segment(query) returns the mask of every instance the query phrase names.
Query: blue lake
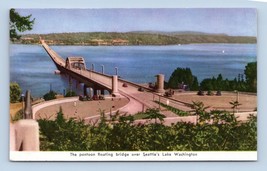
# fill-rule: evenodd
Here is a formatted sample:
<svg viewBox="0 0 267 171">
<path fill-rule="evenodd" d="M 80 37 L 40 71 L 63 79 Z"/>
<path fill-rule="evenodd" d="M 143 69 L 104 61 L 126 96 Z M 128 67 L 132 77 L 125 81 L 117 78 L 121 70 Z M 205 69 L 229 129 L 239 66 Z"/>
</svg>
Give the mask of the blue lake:
<svg viewBox="0 0 267 171">
<path fill-rule="evenodd" d="M 123 78 L 138 83 L 155 82 L 155 75 L 160 73 L 165 75 L 166 82 L 174 70 L 178 67 L 190 67 L 193 75 L 197 76 L 199 81 L 213 76 L 217 77 L 221 72 L 224 78 L 232 79 L 238 76 L 238 74 L 243 74 L 246 64 L 250 62 L 256 61 L 257 51 L 256 44 L 190 44 L 188 45 L 152 46 L 63 46 L 51 46 L 56 52 L 64 58 L 71 56 L 80 56 L 85 57 L 87 68 L 91 68 L 93 63 L 96 71 L 101 71 L 101 65 L 104 65 L 105 73 L 112 75 L 115 74 L 115 67 L 118 67 L 119 75 Z M 35 45 L 20 45 L 12 44 L 10 47 L 10 81 L 19 83 L 23 90 L 30 89 L 33 96 L 40 97 L 49 91 L 51 86 L 54 91 L 61 93 L 69 87 L 68 78 L 63 75 L 54 75 L 56 68 L 54 64 L 41 46 Z"/>
</svg>

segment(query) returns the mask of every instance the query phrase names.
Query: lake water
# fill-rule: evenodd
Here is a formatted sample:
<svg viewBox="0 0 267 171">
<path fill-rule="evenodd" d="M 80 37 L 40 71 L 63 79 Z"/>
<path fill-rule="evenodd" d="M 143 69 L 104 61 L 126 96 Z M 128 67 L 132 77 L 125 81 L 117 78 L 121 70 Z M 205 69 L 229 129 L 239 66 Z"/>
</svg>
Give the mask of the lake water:
<svg viewBox="0 0 267 171">
<path fill-rule="evenodd" d="M 239 74 L 243 74 L 245 67 L 248 62 L 256 61 L 256 53 L 257 49 L 255 44 L 191 44 L 187 45 L 153 46 L 68 46 L 51 46 L 56 52 L 64 58 L 71 56 L 80 56 L 85 57 L 87 68 L 90 68 L 93 63 L 95 70 L 101 72 L 101 65 L 104 65 L 105 73 L 112 75 L 115 74 L 115 67 L 118 67 L 118 73 L 123 78 L 138 83 L 156 82 L 155 75 L 160 73 L 165 75 L 165 80 L 168 80 L 173 71 L 178 67 L 189 67 L 194 75 L 198 77 L 199 81 L 213 76 L 217 77 L 220 73 L 226 78 L 233 79 Z M 41 96 L 49 91 L 51 86 L 53 90 L 61 93 L 69 87 L 68 78 L 63 75 L 55 75 L 54 72 L 56 69 L 55 65 L 42 47 L 37 45 L 16 45 L 12 44 L 10 47 L 10 81 L 19 83 L 23 90 L 30 89 L 33 96 Z"/>
</svg>

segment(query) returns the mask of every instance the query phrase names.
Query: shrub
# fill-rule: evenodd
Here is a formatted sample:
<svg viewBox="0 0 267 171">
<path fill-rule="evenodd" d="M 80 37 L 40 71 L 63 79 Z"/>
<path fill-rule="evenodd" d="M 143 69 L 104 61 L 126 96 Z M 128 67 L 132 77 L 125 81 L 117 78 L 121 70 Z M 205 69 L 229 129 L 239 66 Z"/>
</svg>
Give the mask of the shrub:
<svg viewBox="0 0 267 171">
<path fill-rule="evenodd" d="M 54 99 L 56 99 L 56 92 L 55 92 L 51 90 L 52 91 L 50 91 L 43 96 L 44 100 L 46 101 Z"/>
<path fill-rule="evenodd" d="M 71 97 L 76 96 L 76 93 L 74 91 L 70 90 L 68 90 L 65 96 L 66 97 Z"/>
<path fill-rule="evenodd" d="M 158 123 L 142 124 L 135 124 L 132 117 L 126 116 L 121 116 L 117 115 L 116 121 L 112 120 L 100 119 L 99 123 L 97 124 L 86 125 L 83 121 L 71 119 L 65 119 L 62 110 L 59 111 L 55 120 L 42 119 L 38 120 L 40 128 L 40 132 L 41 150 L 46 151 L 152 151 L 237 151 L 251 151 L 257 149 L 257 120 L 255 116 L 251 116 L 246 123 L 237 122 L 235 116 L 229 112 L 221 111 L 203 112 L 203 108 L 200 104 L 201 110 L 197 106 L 196 110 L 201 111 L 200 120 L 196 125 L 190 123 L 178 122 L 170 126 L 165 126 L 162 122 Z M 152 118 L 158 117 L 158 111 L 153 109 L 143 112 Z M 217 121 L 212 124 L 206 123 L 211 119 L 216 119 Z M 100 115 L 105 118 L 103 114 Z"/>
<path fill-rule="evenodd" d="M 10 83 L 10 102 L 13 103 L 18 102 L 20 99 L 22 90 L 21 89 L 18 83 L 12 82 L 14 83 Z"/>
</svg>

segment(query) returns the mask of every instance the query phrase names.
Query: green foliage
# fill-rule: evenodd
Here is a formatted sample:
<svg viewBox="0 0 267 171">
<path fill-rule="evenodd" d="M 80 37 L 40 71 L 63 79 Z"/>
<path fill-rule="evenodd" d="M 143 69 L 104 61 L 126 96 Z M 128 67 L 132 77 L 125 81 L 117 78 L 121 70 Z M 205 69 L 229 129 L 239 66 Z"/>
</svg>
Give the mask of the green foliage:
<svg viewBox="0 0 267 171">
<path fill-rule="evenodd" d="M 44 100 L 46 101 L 54 99 L 56 99 L 56 92 L 55 92 L 51 90 L 52 91 L 50 91 L 43 96 Z"/>
<path fill-rule="evenodd" d="M 22 90 L 21 89 L 18 83 L 13 82 L 11 83 L 10 84 L 10 102 L 13 103 L 18 102 L 20 99 Z"/>
<path fill-rule="evenodd" d="M 10 38 L 13 42 L 16 39 L 20 39 L 21 35 L 20 37 L 17 33 L 17 31 L 22 32 L 26 31 L 27 30 L 32 30 L 34 22 L 35 19 L 30 19 L 32 15 L 25 16 L 21 16 L 14 10 L 16 9 L 11 9 L 10 12 L 10 23 L 9 21 L 10 27 Z"/>
<path fill-rule="evenodd" d="M 179 116 L 188 116 L 189 114 L 190 113 L 181 110 L 173 107 L 157 101 L 153 101 L 158 104 L 159 104 L 163 107 L 166 108 L 166 109 L 171 111 Z"/>
<path fill-rule="evenodd" d="M 59 111 L 54 121 L 45 119 L 38 120 L 40 128 L 41 146 L 41 150 L 48 151 L 148 151 L 152 150 L 159 151 L 232 151 L 257 150 L 257 121 L 256 117 L 251 115 L 248 121 L 244 123 L 238 122 L 233 114 L 225 111 L 217 111 L 205 112 L 205 107 L 200 103 L 196 103 L 196 111 L 200 112 L 199 118 L 200 122 L 195 125 L 191 123 L 179 122 L 170 126 L 166 126 L 161 123 L 141 124 L 134 124 L 133 117 L 114 115 L 117 119 L 108 121 L 103 114 L 98 124 L 93 124 L 87 125 L 82 121 L 75 121 L 72 119 L 65 119 L 62 110 Z M 152 118 L 158 118 L 159 114 L 157 110 L 152 109 L 144 112 Z M 213 124 L 208 123 L 213 120 Z"/>
<path fill-rule="evenodd" d="M 198 78 L 195 76 L 193 76 L 193 82 L 191 86 L 192 87 L 188 87 L 192 89 L 190 90 L 198 90 L 199 86 Z"/>
<path fill-rule="evenodd" d="M 235 111 L 237 111 L 238 106 L 242 105 L 237 101 L 232 101 L 228 103 L 232 105 L 231 109 L 232 108 L 233 109 L 233 113 L 235 113 Z"/>
<path fill-rule="evenodd" d="M 246 65 L 244 73 L 245 73 L 246 77 L 246 82 L 248 86 L 248 91 L 255 92 L 257 92 L 257 62 L 253 62 L 249 63 Z"/>
<path fill-rule="evenodd" d="M 243 136 L 247 138 L 241 139 L 240 140 L 240 148 L 243 148 L 241 149 L 249 151 L 253 150 L 257 150 L 257 117 L 253 115 L 250 115 L 249 117 L 249 121 L 240 125 L 240 126 L 237 133 L 240 137 Z"/>
<path fill-rule="evenodd" d="M 204 103 L 199 101 L 193 101 L 191 107 L 195 112 L 196 114 L 200 115 L 204 114 L 209 107 L 208 106 L 204 106 Z"/>
<path fill-rule="evenodd" d="M 238 77 L 232 80 L 225 79 L 225 81 L 220 73 L 217 78 L 217 79 L 213 77 L 213 78 L 209 79 L 211 78 L 204 79 L 200 84 L 202 90 L 218 90 L 233 91 L 235 90 L 242 91 L 257 92 L 257 62 L 251 62 L 246 65 L 244 72 L 246 79 L 243 78 L 243 74 L 239 74 Z"/>
<path fill-rule="evenodd" d="M 133 114 L 134 120 L 136 120 L 143 119 L 149 116 L 143 112 L 139 112 L 137 113 L 134 115 Z"/>
<path fill-rule="evenodd" d="M 201 90 L 209 91 L 222 91 L 220 90 L 227 91 L 232 91 L 236 90 L 241 91 L 249 91 L 247 82 L 243 79 L 243 75 L 241 74 L 238 75 L 238 79 L 236 79 L 236 78 L 232 80 L 224 79 L 223 78 L 221 74 L 219 74 L 216 79 L 215 77 L 209 78 L 204 79 L 200 84 Z"/>
<path fill-rule="evenodd" d="M 238 74 L 237 78 L 236 78 L 232 80 L 224 79 L 222 75 L 220 73 L 217 77 L 207 78 L 203 79 L 200 84 L 200 89 L 203 91 L 209 91 L 208 95 L 212 95 L 211 91 L 232 91 L 236 90 L 240 91 L 257 92 L 257 63 L 255 62 L 251 62 L 246 65 L 244 72 L 246 79 L 244 79 L 244 75 L 242 74 Z M 182 84 L 188 85 L 190 90 L 199 90 L 198 81 L 197 77 L 193 75 L 190 69 L 191 68 L 178 68 L 173 71 L 173 72 L 168 82 L 166 84 L 165 82 L 165 87 L 172 88 L 178 88 L 178 85 L 184 83 Z"/>
<path fill-rule="evenodd" d="M 88 150 L 87 147 L 88 134 L 87 134 L 89 130 L 88 126 L 85 125 L 83 121 L 74 121 L 72 118 L 68 120 L 65 119 L 61 109 L 60 109 L 55 120 L 54 121 L 46 119 L 42 119 L 38 120 L 38 121 L 40 128 L 41 135 L 40 139 L 41 143 L 40 149 L 42 150 L 49 151 L 75 151 Z"/>
<path fill-rule="evenodd" d="M 65 96 L 66 97 L 71 97 L 76 96 L 76 95 L 75 91 L 69 90 L 68 90 Z"/>
<path fill-rule="evenodd" d="M 168 87 L 173 88 L 178 88 L 178 85 L 183 83 L 184 84 L 189 86 L 190 90 L 198 90 L 198 81 L 196 76 L 192 75 L 191 69 L 189 68 L 176 68 L 178 69 L 174 70 L 168 82 Z"/>
<path fill-rule="evenodd" d="M 153 120 L 154 118 L 155 122 L 156 123 L 157 123 L 157 119 L 161 121 L 159 122 L 163 122 L 165 117 L 166 117 L 165 115 L 161 114 L 159 110 L 157 109 L 147 109 L 145 113 L 147 116 L 143 119 L 148 119 Z"/>
<path fill-rule="evenodd" d="M 131 115 L 125 116 L 127 115 L 122 115 L 124 116 L 120 116 L 119 119 L 120 122 L 131 122 L 131 124 L 134 120 L 134 117 Z M 118 116 L 117 114 L 116 116 Z"/>
</svg>

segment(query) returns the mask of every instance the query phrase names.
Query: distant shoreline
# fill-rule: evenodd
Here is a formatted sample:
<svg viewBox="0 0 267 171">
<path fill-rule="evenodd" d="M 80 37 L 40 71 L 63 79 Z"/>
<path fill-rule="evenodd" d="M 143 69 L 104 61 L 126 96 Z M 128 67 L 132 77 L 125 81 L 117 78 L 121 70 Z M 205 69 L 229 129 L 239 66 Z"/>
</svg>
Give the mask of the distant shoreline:
<svg viewBox="0 0 267 171">
<path fill-rule="evenodd" d="M 47 41 L 45 42 L 50 45 L 63 45 L 92 46 L 140 46 L 153 45 L 157 46 L 172 45 L 197 44 L 215 43 L 244 44 L 257 44 L 257 38 L 248 36 L 231 36 L 220 34 L 213 34 L 191 33 L 159 33 L 151 32 L 153 33 L 145 32 L 132 32 L 124 33 L 102 32 L 89 32 L 87 33 L 64 33 L 42 34 L 30 34 L 22 35 L 21 40 L 16 40 L 12 43 L 19 44 L 39 44 L 39 37 L 43 37 L 41 38 Z"/>
<path fill-rule="evenodd" d="M 176 46 L 174 45 L 180 46 L 185 45 L 202 44 L 257 44 L 255 43 L 195 43 L 179 44 L 175 44 L 159 45 L 150 44 L 144 45 L 94 45 L 78 44 L 52 44 L 48 43 L 48 45 L 53 46 L 90 46 L 94 47 L 103 46 L 110 46 L 108 47 L 117 46 L 115 47 L 124 46 L 137 46 L 135 47 L 140 46 Z M 18 45 L 42 45 L 39 43 L 16 43 L 12 42 L 11 44 Z"/>
</svg>

